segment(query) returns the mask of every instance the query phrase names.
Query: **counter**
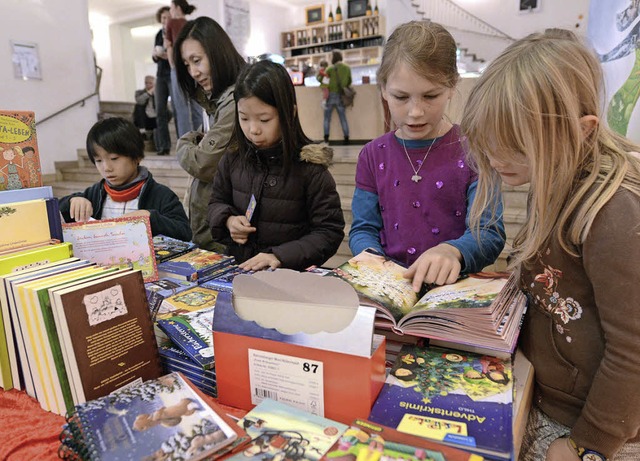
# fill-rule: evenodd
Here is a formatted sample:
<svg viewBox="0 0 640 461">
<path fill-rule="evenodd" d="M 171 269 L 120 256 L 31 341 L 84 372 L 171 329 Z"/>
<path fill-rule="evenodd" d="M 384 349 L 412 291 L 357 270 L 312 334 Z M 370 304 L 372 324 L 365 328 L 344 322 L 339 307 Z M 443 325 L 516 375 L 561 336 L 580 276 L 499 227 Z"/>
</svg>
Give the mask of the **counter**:
<svg viewBox="0 0 640 461">
<path fill-rule="evenodd" d="M 372 84 L 352 85 L 357 93 L 354 102 L 354 106 L 346 110 L 350 133 L 350 140 L 355 141 L 368 141 L 384 134 L 384 113 L 381 96 L 378 85 Z M 300 120 L 304 131 L 312 140 L 323 140 L 323 123 L 324 111 L 321 106 L 322 94 L 320 87 L 297 86 L 295 90 L 298 103 Z M 459 123 L 461 118 L 464 105 L 470 90 L 476 82 L 476 78 L 461 78 L 453 96 L 446 111 L 447 116 L 455 123 Z M 337 112 L 334 110 L 331 121 L 330 132 L 330 140 L 339 141 L 344 139 Z"/>
</svg>

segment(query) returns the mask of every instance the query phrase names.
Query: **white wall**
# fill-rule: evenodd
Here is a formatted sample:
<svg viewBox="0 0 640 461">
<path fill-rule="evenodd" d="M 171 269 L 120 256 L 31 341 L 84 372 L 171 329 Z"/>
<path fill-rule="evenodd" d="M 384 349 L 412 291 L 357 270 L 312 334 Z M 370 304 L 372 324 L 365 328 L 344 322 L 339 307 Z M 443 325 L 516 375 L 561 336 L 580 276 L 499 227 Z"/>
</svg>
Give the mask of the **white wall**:
<svg viewBox="0 0 640 461">
<path fill-rule="evenodd" d="M 16 110 L 33 110 L 36 115 L 36 122 L 93 93 L 95 88 L 95 75 L 86 0 L 49 0 L 45 2 L 33 0 L 2 0 L 2 11 L 9 12 L 11 20 L 3 21 L 0 35 L 0 108 Z M 82 106 L 76 106 L 37 126 L 37 134 L 43 174 L 55 173 L 54 160 L 69 160 L 77 158 L 77 149 L 84 146 L 87 132 L 97 119 L 98 107 L 97 97 L 93 97 Z M 38 45 L 41 66 L 42 80 L 24 80 L 14 78 L 10 40 L 34 43 Z"/>
</svg>

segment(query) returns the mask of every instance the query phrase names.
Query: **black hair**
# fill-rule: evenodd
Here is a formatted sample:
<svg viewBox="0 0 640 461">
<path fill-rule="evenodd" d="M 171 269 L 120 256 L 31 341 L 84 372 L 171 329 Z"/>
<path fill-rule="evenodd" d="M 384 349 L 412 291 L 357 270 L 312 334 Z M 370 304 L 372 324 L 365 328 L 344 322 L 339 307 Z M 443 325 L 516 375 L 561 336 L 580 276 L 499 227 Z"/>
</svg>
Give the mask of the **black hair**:
<svg viewBox="0 0 640 461">
<path fill-rule="evenodd" d="M 332 53 L 332 58 L 331 60 L 332 64 L 335 64 L 343 60 L 343 57 L 341 52 L 337 50 L 333 50 Z"/>
<path fill-rule="evenodd" d="M 87 134 L 86 147 L 90 161 L 95 165 L 96 145 L 102 148 L 107 152 L 140 160 L 144 158 L 144 140 L 138 128 L 130 121 L 120 117 L 110 117 L 99 121 L 94 124 Z"/>
<path fill-rule="evenodd" d="M 192 13 L 196 8 L 196 6 L 194 5 L 189 4 L 186 0 L 172 0 L 173 5 L 180 8 L 185 15 L 188 15 Z"/>
<path fill-rule="evenodd" d="M 246 65 L 246 61 L 237 51 L 230 38 L 221 26 L 215 20 L 204 16 L 187 22 L 182 29 L 175 42 L 174 49 L 174 61 L 178 80 L 180 87 L 189 97 L 194 98 L 196 93 L 197 84 L 188 71 L 187 67 L 183 61 L 181 48 L 183 43 L 186 39 L 192 39 L 198 41 L 204 49 L 210 65 L 211 81 L 213 86 L 212 95 L 216 99 L 221 93 L 235 82 L 242 68 Z"/>
<path fill-rule="evenodd" d="M 166 10 L 166 12 L 170 11 L 170 8 L 167 6 L 163 6 L 158 9 L 156 13 L 156 21 L 159 23 L 161 23 L 162 15 Z"/>
<path fill-rule="evenodd" d="M 235 86 L 234 97 L 236 104 L 234 135 L 241 154 L 245 154 L 251 150 L 251 144 L 242 131 L 240 127 L 237 105 L 238 101 L 243 98 L 256 97 L 265 103 L 277 109 L 281 133 L 283 154 L 283 165 L 285 176 L 290 170 L 291 166 L 299 157 L 300 149 L 311 142 L 302 129 L 298 114 L 295 90 L 288 72 L 283 66 L 267 60 L 263 60 L 245 68 L 239 76 Z"/>
</svg>

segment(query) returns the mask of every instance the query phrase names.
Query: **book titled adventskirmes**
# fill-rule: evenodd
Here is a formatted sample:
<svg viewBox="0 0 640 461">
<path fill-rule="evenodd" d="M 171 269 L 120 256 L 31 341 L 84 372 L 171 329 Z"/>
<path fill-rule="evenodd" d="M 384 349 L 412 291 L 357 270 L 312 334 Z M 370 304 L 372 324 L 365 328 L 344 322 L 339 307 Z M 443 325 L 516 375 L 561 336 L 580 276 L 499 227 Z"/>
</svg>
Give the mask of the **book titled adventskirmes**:
<svg viewBox="0 0 640 461">
<path fill-rule="evenodd" d="M 351 284 L 358 293 L 362 304 L 377 307 L 376 326 L 399 333 L 429 338 L 432 344 L 448 346 L 455 344 L 460 348 L 471 351 L 509 357 L 514 351 L 522 317 L 526 307 L 526 298 L 517 287 L 514 279 L 507 273 L 484 272 L 467 276 L 450 285 L 438 286 L 425 286 L 422 293 L 414 292 L 410 280 L 403 277 L 406 268 L 374 250 L 367 249 L 335 269 L 330 275 L 339 277 Z"/>
<path fill-rule="evenodd" d="M 423 437 L 497 459 L 511 459 L 513 447 L 513 377 L 511 360 L 462 352 L 457 350 L 434 347 L 404 346 L 390 371 L 386 381 L 372 409 L 369 419 L 374 422 L 395 428 L 399 431 Z"/>
</svg>

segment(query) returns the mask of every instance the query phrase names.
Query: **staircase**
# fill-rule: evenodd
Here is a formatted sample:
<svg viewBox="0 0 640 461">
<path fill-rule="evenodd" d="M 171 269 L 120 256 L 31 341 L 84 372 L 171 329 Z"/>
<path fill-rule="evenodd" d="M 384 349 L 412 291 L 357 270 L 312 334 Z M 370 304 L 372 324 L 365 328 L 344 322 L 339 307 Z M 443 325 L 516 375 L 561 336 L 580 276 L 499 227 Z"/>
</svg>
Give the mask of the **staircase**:
<svg viewBox="0 0 640 461">
<path fill-rule="evenodd" d="M 351 205 L 355 184 L 355 174 L 357 158 L 362 146 L 332 146 L 334 150 L 334 164 L 329 168 L 336 182 L 341 201 L 346 224 L 345 229 L 345 237 L 336 255 L 331 258 L 325 265 L 329 267 L 335 267 L 341 264 L 352 256 L 348 245 L 348 234 L 352 220 Z M 56 162 L 56 181 L 50 184 L 53 188 L 54 196 L 61 197 L 82 190 L 98 181 L 100 177 L 95 167 L 89 159 L 85 149 L 79 149 L 77 162 Z M 505 224 L 508 242 L 507 247 L 498 260 L 490 270 L 504 270 L 506 266 L 506 259 L 513 237 L 517 232 L 525 216 L 526 204 L 526 188 L 507 186 L 503 187 L 505 207 Z M 187 174 L 180 166 L 175 155 L 165 156 L 158 156 L 154 153 L 147 152 L 142 164 L 150 170 L 157 181 L 168 186 L 181 198 L 185 195 L 188 178 Z"/>
<path fill-rule="evenodd" d="M 469 12 L 451 0 L 411 0 L 411 5 L 415 10 L 418 19 L 434 21 L 444 26 L 452 34 L 458 45 L 458 67 L 468 72 L 477 72 L 482 70 L 484 63 L 492 60 L 508 45 L 512 43 L 515 39 Z"/>
</svg>

